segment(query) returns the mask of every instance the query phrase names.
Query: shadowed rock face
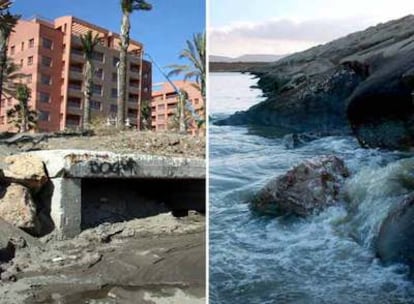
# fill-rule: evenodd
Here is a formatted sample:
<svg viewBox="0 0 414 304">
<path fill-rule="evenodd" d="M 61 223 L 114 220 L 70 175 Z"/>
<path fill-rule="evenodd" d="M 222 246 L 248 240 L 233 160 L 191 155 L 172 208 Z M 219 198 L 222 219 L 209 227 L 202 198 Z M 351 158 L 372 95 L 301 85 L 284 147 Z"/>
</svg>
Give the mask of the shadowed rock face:
<svg viewBox="0 0 414 304">
<path fill-rule="evenodd" d="M 251 125 L 278 126 L 289 129 L 296 132 L 305 132 L 312 131 L 323 132 L 340 129 L 344 132 L 349 132 L 346 114 L 346 99 L 364 78 L 348 67 L 342 65 L 336 68 L 332 68 L 320 75 L 315 75 L 310 77 L 298 78 L 281 86 L 280 91 L 277 96 L 272 96 L 266 101 L 255 106 L 244 112 L 239 112 L 228 118 L 216 123 L 219 125 Z M 275 82 L 274 87 L 278 86 Z"/>
<path fill-rule="evenodd" d="M 274 215 L 293 214 L 301 216 L 305 216 L 321 210 L 338 202 L 340 187 L 345 178 L 350 175 L 342 160 L 334 156 L 322 156 L 306 161 L 298 165 L 283 175 L 275 178 L 268 183 L 262 190 L 260 190 L 252 202 L 252 207 L 254 211 L 265 214 Z"/>
<path fill-rule="evenodd" d="M 355 134 L 363 146 L 370 147 L 401 148 L 408 148 L 414 146 L 414 130 L 413 126 L 414 118 L 414 108 L 411 93 L 414 89 L 411 77 L 414 66 L 414 50 L 396 55 L 392 58 L 384 59 L 385 58 L 376 59 L 379 61 L 378 66 L 371 76 L 365 82 L 361 84 L 349 98 L 349 105 L 347 111 L 349 121 Z"/>
<path fill-rule="evenodd" d="M 283 127 L 295 132 L 319 132 L 341 134 L 353 132 L 363 146 L 407 149 L 414 145 L 414 112 L 411 93 L 414 89 L 414 15 L 378 25 L 331 42 L 284 58 L 270 65 L 250 70 L 259 77 L 258 85 L 268 99 L 244 112 L 240 112 L 215 123 L 219 125 L 254 125 Z"/>
<path fill-rule="evenodd" d="M 405 199 L 403 203 L 386 218 L 382 224 L 379 233 L 376 244 L 376 248 L 377 254 L 384 263 L 404 263 L 409 265 L 412 274 L 414 271 L 414 244 L 413 240 L 414 236 L 413 224 L 414 216 L 414 195 L 411 195 Z"/>
</svg>

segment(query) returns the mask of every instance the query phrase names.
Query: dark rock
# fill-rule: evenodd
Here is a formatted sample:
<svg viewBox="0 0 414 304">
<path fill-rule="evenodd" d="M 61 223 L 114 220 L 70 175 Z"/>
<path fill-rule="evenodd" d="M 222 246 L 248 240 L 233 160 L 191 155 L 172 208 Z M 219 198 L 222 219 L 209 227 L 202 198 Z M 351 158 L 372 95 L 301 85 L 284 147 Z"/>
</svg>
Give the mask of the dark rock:
<svg viewBox="0 0 414 304">
<path fill-rule="evenodd" d="M 414 91 L 414 86 L 409 77 L 409 71 L 414 69 L 414 49 L 409 52 L 403 52 L 390 58 L 382 58 L 376 59 L 382 61 L 375 70 L 371 77 L 361 84 L 349 98 L 349 105 L 347 111 L 350 123 L 354 132 L 363 147 L 379 147 L 395 149 L 407 149 L 414 145 L 414 131 L 413 127 L 414 117 L 414 110 L 413 99 L 410 92 Z"/>
<path fill-rule="evenodd" d="M 379 258 L 385 263 L 405 263 L 410 267 L 411 273 L 414 273 L 414 231 L 413 227 L 414 215 L 414 193 L 405 198 L 401 205 L 391 212 L 383 222 L 376 240 L 376 252 Z"/>
<path fill-rule="evenodd" d="M 252 107 L 248 110 L 243 112 L 238 112 L 227 118 L 216 122 L 217 125 L 254 125 L 277 126 L 292 130 L 295 132 L 326 132 L 332 129 L 338 129 L 345 133 L 349 133 L 350 131 L 346 116 L 347 98 L 359 84 L 363 81 L 363 77 L 354 72 L 353 70 L 344 66 L 330 69 L 321 75 L 314 75 L 308 77 L 301 83 L 283 85 L 276 93 L 268 93 L 269 99 Z"/>
<path fill-rule="evenodd" d="M 300 147 L 305 144 L 317 139 L 321 138 L 323 136 L 322 134 L 308 133 L 291 133 L 293 134 L 288 134 L 283 137 L 283 143 L 286 149 L 292 149 Z"/>
<path fill-rule="evenodd" d="M 298 165 L 283 175 L 272 179 L 255 197 L 252 202 L 252 207 L 254 211 L 265 214 L 279 215 L 286 214 L 295 214 L 301 216 L 306 216 L 316 211 L 316 212 L 336 203 L 339 197 L 340 188 L 345 178 L 350 175 L 343 161 L 335 156 L 322 156 L 304 162 Z"/>
</svg>

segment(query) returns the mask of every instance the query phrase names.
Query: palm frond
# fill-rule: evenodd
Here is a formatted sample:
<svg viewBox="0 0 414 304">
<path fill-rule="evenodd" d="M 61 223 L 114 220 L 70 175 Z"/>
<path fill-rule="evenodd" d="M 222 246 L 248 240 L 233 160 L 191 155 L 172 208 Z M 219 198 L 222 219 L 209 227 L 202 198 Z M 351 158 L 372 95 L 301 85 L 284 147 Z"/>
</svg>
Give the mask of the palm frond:
<svg viewBox="0 0 414 304">
<path fill-rule="evenodd" d="M 205 89 L 206 59 L 206 38 L 205 33 L 197 33 L 193 35 L 192 40 L 186 40 L 186 48 L 181 51 L 179 55 L 179 59 L 186 59 L 190 63 L 181 65 L 175 64 L 167 67 L 171 69 L 167 76 L 175 76 L 181 74 L 184 76 L 184 80 L 193 79 L 197 82 L 197 86 L 202 93 L 204 99 Z"/>
<path fill-rule="evenodd" d="M 86 58 L 91 58 L 92 55 L 96 46 L 100 41 L 99 34 L 97 34 L 93 35 L 93 32 L 89 30 L 86 34 L 81 35 L 80 38 L 82 46 L 82 48 Z"/>
</svg>

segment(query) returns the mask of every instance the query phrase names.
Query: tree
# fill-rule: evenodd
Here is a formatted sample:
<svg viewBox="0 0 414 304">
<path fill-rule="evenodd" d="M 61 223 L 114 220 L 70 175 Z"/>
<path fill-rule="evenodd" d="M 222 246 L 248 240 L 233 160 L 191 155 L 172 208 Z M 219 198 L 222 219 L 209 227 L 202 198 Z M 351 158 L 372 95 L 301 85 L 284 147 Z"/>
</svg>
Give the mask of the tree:
<svg viewBox="0 0 414 304">
<path fill-rule="evenodd" d="M 90 114 L 90 101 L 93 94 L 93 78 L 94 70 L 92 58 L 94 53 L 94 49 L 99 42 L 99 37 L 97 33 L 94 37 L 92 31 L 89 31 L 85 34 L 80 36 L 83 52 L 86 60 L 83 73 L 84 79 L 84 97 L 83 112 L 82 129 L 88 129 L 91 121 Z"/>
<path fill-rule="evenodd" d="M 2 97 L 10 98 L 11 97 L 16 97 L 16 94 L 17 84 L 22 82 L 22 79 L 26 78 L 28 75 L 21 72 L 20 71 L 20 66 L 16 64 L 12 61 L 11 60 L 7 60 L 5 66 L 3 70 L 2 89 Z"/>
<path fill-rule="evenodd" d="M 167 76 L 170 76 L 184 74 L 184 80 L 194 78 L 197 84 L 196 86 L 200 91 L 204 101 L 205 101 L 206 86 L 206 38 L 205 33 L 197 33 L 193 35 L 193 41 L 187 40 L 186 43 L 188 47 L 181 51 L 179 58 L 182 59 L 187 59 L 189 62 L 189 64 L 185 64 L 179 65 L 177 64 L 168 66 L 172 69 Z"/>
<path fill-rule="evenodd" d="M 141 129 L 147 130 L 151 129 L 151 101 L 149 100 L 144 100 L 141 105 L 140 110 L 141 119 L 139 119 L 139 123 L 141 124 Z"/>
<path fill-rule="evenodd" d="M 24 84 L 16 84 L 15 96 L 18 101 L 18 103 L 12 108 L 7 111 L 7 117 L 9 118 L 9 122 L 13 123 L 19 130 L 19 132 L 26 132 L 36 127 L 37 119 L 37 112 L 29 109 L 28 101 L 31 97 L 31 90 Z"/>
<path fill-rule="evenodd" d="M 118 83 L 119 89 L 118 87 L 117 114 L 117 128 L 123 128 L 125 121 L 126 115 L 127 93 L 126 87 L 127 77 L 127 54 L 129 45 L 130 37 L 130 14 L 134 11 L 144 10 L 147 11 L 152 9 L 152 5 L 146 2 L 146 0 L 121 0 L 121 4 L 122 18 L 120 40 L 121 40 L 120 47 L 120 58 L 118 70 L 118 76 L 119 78 Z"/>
<path fill-rule="evenodd" d="M 186 134 L 187 130 L 187 125 L 186 121 L 185 108 L 186 101 L 188 98 L 188 94 L 184 90 L 180 90 L 178 96 L 178 102 L 177 106 L 178 106 L 177 110 L 179 127 L 178 129 L 180 134 Z"/>
<path fill-rule="evenodd" d="M 4 95 L 3 94 L 3 79 L 6 67 L 7 59 L 7 46 L 8 40 L 13 29 L 21 15 L 14 15 L 9 12 L 9 9 L 13 1 L 5 0 L 0 0 L 0 96 Z"/>
<path fill-rule="evenodd" d="M 206 84 L 206 38 L 205 33 L 195 33 L 192 41 L 186 40 L 187 48 L 181 51 L 179 58 L 188 60 L 190 64 L 174 65 L 170 65 L 171 70 L 168 75 L 169 76 L 184 74 L 184 80 L 194 78 L 196 82 L 195 86 L 201 93 L 204 102 L 205 102 Z M 184 119 L 184 107 L 187 98 L 181 93 L 179 93 L 178 112 L 179 112 L 178 119 L 180 119 L 179 126 L 180 126 L 179 130 L 180 134 L 185 132 L 184 127 L 185 126 Z M 203 124 L 205 120 L 204 118 L 196 119 L 197 126 Z"/>
</svg>

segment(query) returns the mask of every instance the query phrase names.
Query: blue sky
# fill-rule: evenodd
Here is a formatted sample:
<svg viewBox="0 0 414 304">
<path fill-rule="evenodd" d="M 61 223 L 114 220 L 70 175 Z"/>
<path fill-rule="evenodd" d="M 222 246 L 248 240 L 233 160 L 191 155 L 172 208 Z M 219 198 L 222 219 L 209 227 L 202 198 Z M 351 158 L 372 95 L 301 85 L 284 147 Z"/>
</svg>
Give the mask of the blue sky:
<svg viewBox="0 0 414 304">
<path fill-rule="evenodd" d="M 209 31 L 210 54 L 234 57 L 246 54 L 276 54 L 280 55 L 300 51 L 319 44 L 325 43 L 355 31 L 361 30 L 379 23 L 403 17 L 409 14 L 414 14 L 414 1 L 410 0 L 285 0 L 262 0 L 258 1 L 244 0 L 210 0 Z"/>
<path fill-rule="evenodd" d="M 193 33 L 205 31 L 205 0 L 148 0 L 153 6 L 152 10 L 147 12 L 143 11 L 134 12 L 131 17 L 131 37 L 143 43 L 145 49 L 158 63 L 162 67 L 172 64 L 185 62 L 178 59 L 179 53 L 185 46 L 186 40 L 192 38 Z M 15 0 L 12 11 L 20 14 L 25 18 L 30 18 L 36 15 L 51 19 L 65 15 L 72 15 L 113 31 L 119 33 L 120 29 L 121 14 L 118 0 Z M 153 82 L 165 81 L 159 72 L 153 66 Z M 174 78 L 180 79 L 180 76 Z"/>
</svg>

